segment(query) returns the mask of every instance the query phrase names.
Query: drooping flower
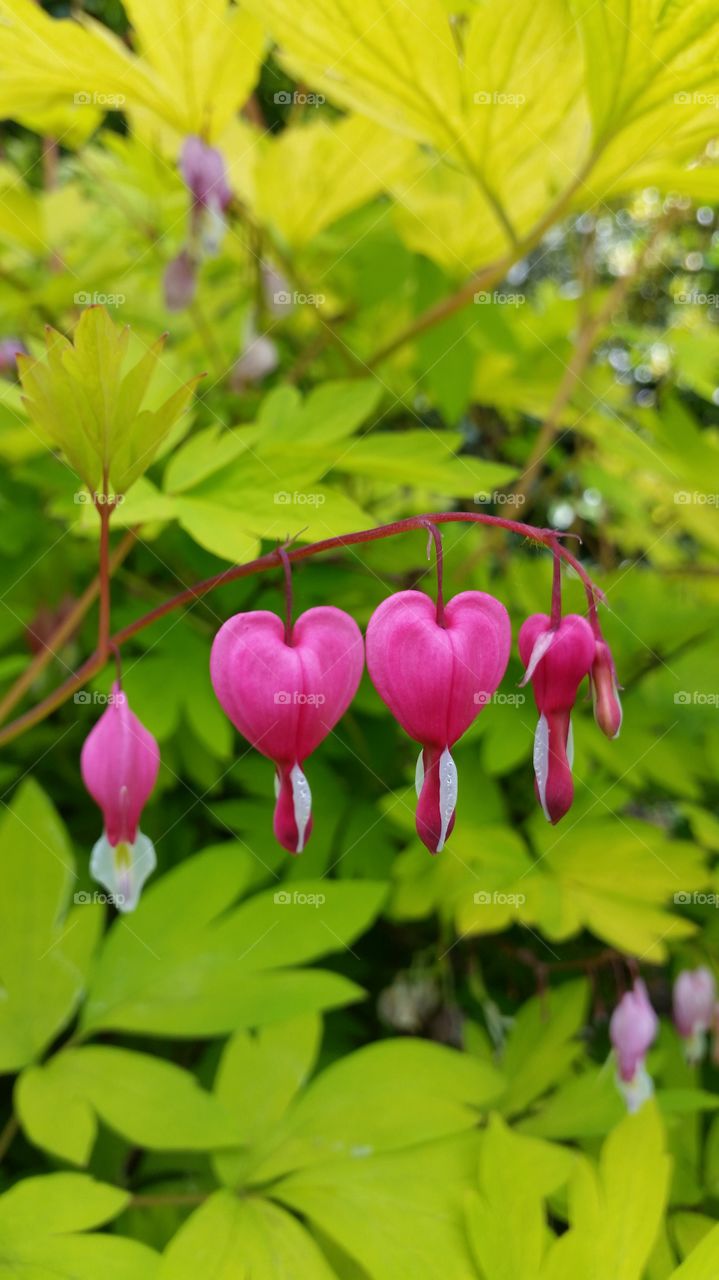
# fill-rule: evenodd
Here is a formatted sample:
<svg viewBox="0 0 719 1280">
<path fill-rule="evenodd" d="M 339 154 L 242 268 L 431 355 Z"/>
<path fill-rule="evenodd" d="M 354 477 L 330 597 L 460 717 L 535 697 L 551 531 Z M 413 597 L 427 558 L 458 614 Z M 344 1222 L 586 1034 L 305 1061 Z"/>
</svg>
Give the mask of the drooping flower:
<svg viewBox="0 0 719 1280">
<path fill-rule="evenodd" d="M 340 720 L 355 695 L 362 673 L 364 659 L 362 635 L 355 621 L 345 612 L 333 606 L 320 606 L 304 612 L 290 628 L 273 612 L 238 613 L 222 625 L 213 643 L 210 667 L 213 686 L 220 704 L 239 732 L 259 751 L 274 762 L 276 770 L 276 804 L 273 828 L 278 842 L 291 853 L 301 853 L 312 830 L 311 793 L 303 768 L 305 761 Z"/>
<path fill-rule="evenodd" d="M 706 1035 L 713 1023 L 716 997 L 716 986 L 714 977 L 710 970 L 703 965 L 693 970 L 684 970 L 678 976 L 673 987 L 673 1011 L 675 1024 L 680 1035 L 685 1040 L 685 1051 L 687 1059 L 690 1063 L 697 1063 L 703 1058 L 706 1045 Z"/>
<path fill-rule="evenodd" d="M 17 376 L 17 355 L 27 355 L 27 350 L 24 344 L 17 339 L 13 338 L 0 339 L 0 375 L 13 378 Z"/>
<path fill-rule="evenodd" d="M 185 139 L 180 158 L 180 166 L 183 178 L 193 198 L 193 228 L 201 234 L 203 247 L 208 256 L 217 253 L 225 230 L 225 212 L 232 199 L 232 193 L 228 183 L 224 157 L 219 150 L 206 144 L 202 139 L 193 134 Z"/>
<path fill-rule="evenodd" d="M 190 305 L 195 296 L 197 280 L 197 265 L 192 254 L 184 247 L 168 264 L 165 271 L 163 284 L 164 288 L 165 304 L 168 310 L 174 312 L 183 310 Z"/>
<path fill-rule="evenodd" d="M 81 771 L 85 787 L 102 811 L 104 819 L 104 834 L 93 847 L 90 864 L 91 875 L 105 887 L 120 911 L 132 911 L 137 905 L 142 887 L 157 864 L 153 842 L 138 829 L 141 813 L 155 785 L 160 763 L 159 748 L 153 736 L 130 709 L 126 696 L 116 681 L 107 707 L 83 744 L 81 756 Z"/>
<path fill-rule="evenodd" d="M 457 771 L 450 751 L 496 690 L 506 670 L 511 644 L 511 630 L 507 611 L 495 597 L 479 591 L 467 591 L 451 599 L 443 608 L 443 622 L 439 622 L 436 603 L 422 591 L 408 590 L 389 597 L 376 609 L 368 625 L 366 642 L 368 671 L 377 691 L 407 734 L 422 746 L 417 766 L 416 786 L 418 797 L 416 824 L 418 834 L 432 854 L 441 851 L 454 825 L 458 786 Z"/>
<path fill-rule="evenodd" d="M 572 761 L 573 749 L 571 714 L 581 681 L 588 675 L 595 657 L 595 639 L 589 623 L 579 615 L 565 615 L 555 628 L 547 614 L 534 614 L 525 621 L 519 632 L 519 652 L 526 669 L 523 684 L 531 680 L 537 708 L 540 714 L 534 741 L 534 764 L 536 791 L 546 818 L 555 825 L 568 811 L 573 801 Z"/>
<path fill-rule="evenodd" d="M 622 723 L 622 709 L 618 691 L 618 684 L 615 666 L 611 650 L 604 638 L 594 609 L 590 618 L 595 640 L 595 651 L 589 677 L 592 695 L 595 721 L 604 734 L 612 740 L 618 737 Z"/>
<path fill-rule="evenodd" d="M 252 322 L 247 327 L 243 348 L 232 369 L 230 377 L 230 384 L 233 390 L 242 391 L 247 385 L 260 382 L 277 368 L 279 361 L 279 354 L 275 342 L 266 335 L 257 333 Z"/>
<path fill-rule="evenodd" d="M 653 1083 L 646 1070 L 645 1057 L 656 1036 L 659 1024 L 658 1019 L 649 999 L 645 984 L 641 979 L 636 979 L 632 989 L 624 994 L 614 1010 L 610 1022 L 610 1039 L 616 1055 L 618 1071 L 617 1082 L 630 1112 L 636 1111 L 653 1093 Z"/>
</svg>

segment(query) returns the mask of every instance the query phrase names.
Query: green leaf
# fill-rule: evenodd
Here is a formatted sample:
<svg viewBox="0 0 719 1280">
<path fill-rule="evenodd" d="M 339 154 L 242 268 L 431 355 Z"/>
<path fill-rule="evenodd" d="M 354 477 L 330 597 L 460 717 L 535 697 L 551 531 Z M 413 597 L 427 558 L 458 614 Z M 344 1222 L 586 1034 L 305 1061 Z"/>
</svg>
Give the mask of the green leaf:
<svg viewBox="0 0 719 1280">
<path fill-rule="evenodd" d="M 671 1280 L 714 1280 L 719 1266 L 719 1226 L 714 1226 L 689 1255 L 681 1265 L 672 1274 Z"/>
<path fill-rule="evenodd" d="M 409 1038 L 382 1041 L 365 1047 L 329 1067 L 302 1092 L 274 1132 L 265 1138 L 269 1152 L 252 1174 L 259 1182 L 343 1155 L 357 1161 L 407 1145 L 442 1138 L 474 1126 L 478 1111 L 501 1095 L 503 1079 L 490 1065 L 441 1046 Z M 383 1101 L 390 1096 L 395 1100 L 390 1108 Z"/>
<path fill-rule="evenodd" d="M 83 996 L 87 967 L 95 944 L 102 911 L 86 903 L 67 910 L 75 873 L 74 862 L 64 830 L 52 805 L 34 781 L 26 780 L 17 790 L 0 823 L 0 876 L 4 888 L 0 900 L 0 979 L 5 994 L 0 1004 L 0 1071 L 15 1071 L 38 1058 L 71 1018 Z"/>
<path fill-rule="evenodd" d="M 225 1191 L 217 1191 L 189 1218 L 167 1247 L 157 1280 L 195 1280 L 200 1271 L 210 1280 L 233 1280 L 241 1274 L 256 1280 L 282 1280 L 294 1274 L 308 1280 L 332 1280 L 334 1274 L 313 1239 L 297 1220 L 276 1205 L 256 1199 L 239 1200 Z"/>
<path fill-rule="evenodd" d="M 353 1001 L 361 996 L 360 989 L 339 975 L 290 967 L 349 946 L 377 914 L 386 889 L 382 884 L 349 884 L 327 881 L 297 883 L 290 892 L 263 893 L 228 912 L 248 873 L 244 859 L 236 872 L 228 875 L 238 858 L 237 846 L 232 843 L 196 856 L 149 887 L 133 916 L 131 926 L 120 916 L 112 926 L 97 963 L 82 1020 L 85 1029 L 111 1028 L 173 1036 L 219 1035 Z"/>
<path fill-rule="evenodd" d="M 53 1070 L 54 1059 L 47 1066 L 26 1068 L 19 1077 L 15 1086 L 14 1099 L 17 1116 L 28 1139 L 51 1154 L 81 1166 L 86 1165 L 90 1157 L 97 1133 L 97 1122 L 95 1113 L 87 1100 L 75 1093 L 71 1083 L 61 1071 Z"/>
<path fill-rule="evenodd" d="M 214 1097 L 202 1090 L 192 1074 L 161 1058 L 109 1046 L 87 1046 L 64 1051 L 55 1058 L 51 1070 L 64 1084 L 67 1091 L 84 1100 L 108 1126 L 134 1144 L 152 1149 L 181 1151 L 204 1150 L 233 1145 L 236 1141 L 228 1113 Z"/>
<path fill-rule="evenodd" d="M 582 1046 L 577 1038 L 586 1018 L 589 994 L 588 985 L 583 979 L 565 984 L 547 993 L 546 997 L 538 996 L 526 1002 L 519 1011 L 507 1041 L 501 1065 L 509 1080 L 508 1088 L 501 1100 L 502 1111 L 510 1115 L 522 1111 L 552 1085 L 566 1075 L 572 1064 L 582 1052 Z"/>
</svg>

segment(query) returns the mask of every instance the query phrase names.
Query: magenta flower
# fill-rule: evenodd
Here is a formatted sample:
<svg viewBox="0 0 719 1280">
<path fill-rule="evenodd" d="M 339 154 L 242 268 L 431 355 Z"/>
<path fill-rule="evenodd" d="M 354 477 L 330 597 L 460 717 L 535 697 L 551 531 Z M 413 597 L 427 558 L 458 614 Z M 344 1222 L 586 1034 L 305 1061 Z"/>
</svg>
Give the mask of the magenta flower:
<svg viewBox="0 0 719 1280">
<path fill-rule="evenodd" d="M 203 246 L 208 254 L 217 253 L 225 228 L 224 214 L 232 198 L 232 193 L 228 183 L 225 162 L 221 152 L 203 142 L 201 138 L 191 135 L 186 138 L 181 152 L 180 163 L 181 173 L 193 199 L 193 228 L 203 232 Z"/>
<path fill-rule="evenodd" d="M 135 909 L 143 885 L 156 866 L 156 856 L 153 844 L 138 828 L 141 813 L 154 787 L 159 769 L 160 753 L 155 739 L 130 709 L 126 696 L 116 681 L 106 709 L 87 737 L 81 752 L 81 771 L 85 787 L 102 811 L 104 819 L 104 834 L 93 847 L 90 865 L 91 875 L 107 889 L 119 910 L 127 912 Z"/>
<path fill-rule="evenodd" d="M 604 734 L 611 739 L 618 737 L 622 723 L 622 709 L 619 697 L 615 666 L 610 648 L 604 639 L 597 623 L 595 623 L 595 653 L 589 677 L 592 693 L 595 721 Z"/>
<path fill-rule="evenodd" d="M 304 612 L 290 628 L 274 612 L 239 613 L 225 622 L 214 639 L 209 668 L 215 693 L 224 711 L 241 734 L 276 766 L 276 804 L 273 827 L 277 842 L 294 854 L 302 851 L 312 830 L 311 792 L 303 770 L 304 762 L 334 727 L 352 701 L 361 678 L 364 657 L 362 635 L 355 621 L 345 612 L 332 606 L 320 606 Z"/>
<path fill-rule="evenodd" d="M 653 1085 L 645 1066 L 645 1057 L 656 1036 L 659 1024 L 657 1016 L 649 1000 L 645 984 L 641 979 L 636 979 L 632 990 L 625 993 L 614 1010 L 610 1022 L 610 1038 L 616 1055 L 618 1068 L 618 1084 L 630 1112 L 636 1111 L 653 1092 Z"/>
<path fill-rule="evenodd" d="M 555 824 L 568 812 L 573 800 L 573 782 L 572 777 L 573 743 L 570 714 L 575 702 L 579 685 L 590 670 L 595 656 L 595 639 L 589 623 L 578 615 L 566 615 L 555 628 L 546 614 L 534 614 L 525 621 L 519 632 L 519 652 L 526 669 L 522 685 L 531 680 L 536 704 L 540 714 L 534 742 L 534 763 L 536 792 L 547 820 Z"/>
<path fill-rule="evenodd" d="M 366 639 L 368 672 L 379 694 L 406 733 L 423 747 L 417 765 L 416 787 L 418 796 L 416 826 L 418 834 L 431 853 L 440 852 L 453 829 L 458 789 L 457 771 L 450 751 L 496 690 L 506 670 L 511 644 L 511 628 L 506 608 L 492 596 L 475 590 L 461 593 L 443 606 L 443 622 L 439 621 L 436 603 L 421 591 L 407 590 L 389 597 L 376 609 L 369 622 Z"/>
<path fill-rule="evenodd" d="M 673 1011 L 675 1024 L 680 1036 L 686 1041 L 685 1048 L 687 1060 L 692 1063 L 697 1063 L 703 1058 L 706 1044 L 706 1035 L 713 1023 L 716 997 L 716 986 L 714 976 L 708 968 L 702 966 L 692 970 L 684 970 L 678 976 L 674 984 L 673 995 Z"/>
</svg>

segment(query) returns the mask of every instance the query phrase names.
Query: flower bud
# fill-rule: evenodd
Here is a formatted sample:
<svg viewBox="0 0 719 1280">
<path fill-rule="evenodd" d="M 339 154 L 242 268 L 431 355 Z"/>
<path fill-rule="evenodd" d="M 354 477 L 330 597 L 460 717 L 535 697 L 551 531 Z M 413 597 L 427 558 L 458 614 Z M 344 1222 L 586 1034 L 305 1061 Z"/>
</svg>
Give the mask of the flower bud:
<svg viewBox="0 0 719 1280">
<path fill-rule="evenodd" d="M 615 1008 L 610 1021 L 610 1039 L 615 1052 L 618 1068 L 617 1082 L 630 1112 L 636 1111 L 653 1092 L 653 1083 L 646 1070 L 645 1057 L 656 1036 L 659 1024 L 657 1016 L 649 1000 L 645 984 L 641 979 L 637 979 L 632 989 L 625 993 Z"/>
<path fill-rule="evenodd" d="M 618 737 L 622 722 L 622 708 L 618 693 L 618 687 L 615 668 L 610 648 L 602 638 L 596 638 L 595 654 L 590 673 L 590 681 L 592 693 L 595 721 L 604 734 L 611 739 Z"/>
<path fill-rule="evenodd" d="M 674 984 L 673 995 L 673 1011 L 676 1028 L 685 1042 L 685 1051 L 687 1059 L 690 1063 L 697 1063 L 703 1058 L 706 1045 L 706 1035 L 713 1022 L 716 997 L 716 985 L 712 972 L 702 965 L 694 970 L 684 970 L 678 976 Z"/>
</svg>

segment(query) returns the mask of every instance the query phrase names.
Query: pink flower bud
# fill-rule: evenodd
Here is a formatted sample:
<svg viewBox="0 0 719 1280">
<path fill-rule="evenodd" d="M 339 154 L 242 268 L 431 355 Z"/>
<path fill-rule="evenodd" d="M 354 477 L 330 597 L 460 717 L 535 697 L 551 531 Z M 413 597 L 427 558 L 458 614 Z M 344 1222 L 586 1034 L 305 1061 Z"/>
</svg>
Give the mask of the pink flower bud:
<svg viewBox="0 0 719 1280">
<path fill-rule="evenodd" d="M 618 686 L 615 668 L 610 648 L 601 637 L 596 637 L 595 654 L 590 673 L 590 681 L 592 692 L 595 719 L 598 726 L 608 738 L 615 739 L 619 734 L 622 722 L 622 708 L 618 693 Z"/>
<path fill-rule="evenodd" d="M 610 1022 L 610 1038 L 617 1058 L 618 1070 L 618 1082 L 630 1111 L 634 1111 L 652 1094 L 653 1086 L 645 1067 L 645 1057 L 656 1036 L 659 1024 L 657 1016 L 649 1000 L 645 984 L 641 979 L 637 979 L 632 989 L 625 993 L 614 1010 Z"/>
<path fill-rule="evenodd" d="M 196 264 L 192 256 L 187 250 L 183 248 L 177 256 L 168 263 L 164 277 L 164 286 L 165 304 L 168 310 L 173 312 L 184 310 L 193 300 L 196 291 L 197 271 Z"/>
<path fill-rule="evenodd" d="M 395 594 L 384 601 L 373 614 L 367 629 L 367 661 L 369 674 L 379 694 L 407 734 L 423 747 L 418 762 L 416 783 L 418 798 L 416 825 L 418 834 L 432 854 L 441 851 L 454 825 L 458 783 L 456 767 L 449 751 L 495 692 L 505 672 L 511 644 L 510 622 L 505 607 L 491 595 L 476 591 L 463 592 L 444 605 L 444 626 L 438 622 L 436 604 L 424 593 L 412 590 Z"/>
<path fill-rule="evenodd" d="M 108 706 L 87 737 L 81 752 L 81 769 L 84 785 L 103 813 L 105 833 L 92 849 L 90 868 L 92 876 L 106 887 L 120 910 L 131 911 L 137 904 L 142 886 L 156 866 L 156 855 L 151 841 L 138 830 L 141 813 L 155 785 L 160 763 L 159 748 L 153 736 L 133 713 L 119 684 L 115 682 Z"/>
<path fill-rule="evenodd" d="M 232 193 L 228 183 L 224 158 L 219 150 L 209 146 L 196 136 L 188 136 L 183 146 L 180 161 L 182 175 L 193 199 L 193 228 L 201 234 L 203 248 L 208 255 L 217 254 L 225 229 L 225 212 L 232 199 Z"/>
<path fill-rule="evenodd" d="M 241 734 L 276 766 L 276 805 L 273 831 L 280 844 L 294 854 L 302 852 L 312 829 L 311 792 L 302 765 L 334 727 L 349 706 L 359 684 L 363 667 L 363 638 L 353 618 L 333 606 L 320 606 L 306 611 L 295 622 L 288 642 L 283 621 L 268 610 L 237 614 L 222 625 L 213 643 L 210 666 L 212 683 L 221 707 Z"/>
<path fill-rule="evenodd" d="M 27 350 L 23 343 L 16 339 L 12 338 L 0 339 L 0 375 L 14 377 L 17 372 L 16 360 L 18 355 L 27 355 Z"/>
<path fill-rule="evenodd" d="M 702 966 L 692 970 L 684 970 L 678 976 L 674 984 L 673 995 L 673 1011 L 675 1024 L 680 1035 L 686 1042 L 685 1050 L 688 1061 L 695 1063 L 701 1060 L 704 1055 L 706 1039 L 706 1034 L 713 1022 L 716 997 L 716 986 L 714 976 L 708 968 Z"/>
<path fill-rule="evenodd" d="M 536 614 L 526 619 L 519 633 L 519 652 L 526 669 L 522 684 L 531 681 L 540 717 L 535 736 L 534 749 L 535 786 L 540 803 L 549 822 L 555 824 L 568 812 L 573 800 L 573 782 L 572 777 L 573 743 L 570 714 L 575 702 L 580 683 L 590 671 L 595 651 L 595 641 L 589 622 L 577 615 L 566 615 L 554 629 L 548 615 Z"/>
</svg>

